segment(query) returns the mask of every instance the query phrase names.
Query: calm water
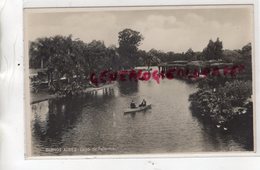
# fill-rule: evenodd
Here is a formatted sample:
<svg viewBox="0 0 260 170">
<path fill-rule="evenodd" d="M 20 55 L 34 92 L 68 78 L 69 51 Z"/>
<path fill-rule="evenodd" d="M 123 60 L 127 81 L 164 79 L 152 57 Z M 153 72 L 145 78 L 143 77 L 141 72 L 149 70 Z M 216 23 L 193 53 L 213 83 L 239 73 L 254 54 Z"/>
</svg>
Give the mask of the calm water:
<svg viewBox="0 0 260 170">
<path fill-rule="evenodd" d="M 196 92 L 196 86 L 179 80 L 164 80 L 158 85 L 154 80 L 146 82 L 141 82 L 131 86 L 127 84 L 117 84 L 112 88 L 105 90 L 101 90 L 96 94 L 89 94 L 84 97 L 80 97 L 71 99 L 63 99 L 46 101 L 32 105 L 34 116 L 32 119 L 32 133 L 33 155 L 73 155 L 103 154 L 162 153 L 195 152 L 230 151 L 241 151 L 245 150 L 245 146 L 234 135 L 217 131 L 212 131 L 210 127 L 203 125 L 197 118 L 193 116 L 189 108 L 190 104 L 188 100 L 190 94 Z M 152 109 L 146 111 L 133 114 L 124 114 L 123 112 L 129 105 L 133 98 L 137 103 L 141 101 L 144 97 L 147 102 L 152 104 Z"/>
</svg>

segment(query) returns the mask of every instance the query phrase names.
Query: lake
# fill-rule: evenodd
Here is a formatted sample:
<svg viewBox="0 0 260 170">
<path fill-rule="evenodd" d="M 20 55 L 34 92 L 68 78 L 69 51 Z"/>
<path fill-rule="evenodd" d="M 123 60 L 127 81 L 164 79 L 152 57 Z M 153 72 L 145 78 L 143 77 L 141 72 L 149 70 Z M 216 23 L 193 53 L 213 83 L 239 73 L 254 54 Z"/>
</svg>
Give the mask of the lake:
<svg viewBox="0 0 260 170">
<path fill-rule="evenodd" d="M 246 150 L 246 145 L 236 139 L 240 137 L 214 130 L 200 121 L 193 115 L 190 109 L 189 95 L 197 91 L 196 84 L 191 84 L 184 81 L 174 79 L 170 80 L 164 79 L 159 84 L 153 80 L 134 83 L 129 82 L 117 83 L 114 86 L 104 90 L 100 90 L 96 93 L 89 93 L 84 96 L 62 99 L 55 99 L 41 102 L 32 105 L 32 112 L 33 114 L 31 122 L 32 130 L 32 155 L 79 155 L 102 154 L 139 154 L 162 153 L 179 153 L 202 152 L 237 151 L 242 151 Z M 132 99 L 138 104 L 145 98 L 147 102 L 152 104 L 152 108 L 148 110 L 131 114 L 124 114 L 124 110 L 128 108 Z"/>
</svg>

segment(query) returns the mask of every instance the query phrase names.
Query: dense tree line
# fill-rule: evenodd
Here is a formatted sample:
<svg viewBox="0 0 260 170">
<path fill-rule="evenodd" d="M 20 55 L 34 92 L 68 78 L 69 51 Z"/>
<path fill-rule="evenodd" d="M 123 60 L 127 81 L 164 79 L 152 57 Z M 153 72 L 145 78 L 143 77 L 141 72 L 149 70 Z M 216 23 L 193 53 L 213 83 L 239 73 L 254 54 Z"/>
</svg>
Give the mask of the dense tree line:
<svg viewBox="0 0 260 170">
<path fill-rule="evenodd" d="M 165 63 L 180 60 L 192 61 L 195 60 L 221 60 L 227 62 L 234 62 L 246 64 L 250 73 L 251 67 L 251 44 L 248 44 L 241 49 L 237 50 L 223 50 L 222 42 L 218 38 L 215 42 L 211 40 L 209 42 L 202 52 L 194 52 L 190 47 L 186 52 L 176 53 L 172 51 L 166 52 L 154 49 L 149 50 L 148 52 L 138 48 L 144 38 L 140 32 L 129 29 L 124 29 L 118 33 L 118 42 L 119 46 L 112 45 L 108 47 L 105 45 L 103 41 L 95 40 L 89 42 L 84 42 L 79 39 L 73 39 L 71 35 L 67 36 L 63 36 L 59 35 L 51 37 L 38 38 L 34 41 L 30 42 L 29 52 L 30 60 L 29 64 L 31 68 L 45 68 L 49 87 L 54 86 L 54 80 L 56 80 L 55 89 L 61 88 L 60 79 L 65 76 L 69 84 L 76 81 L 79 85 L 83 81 L 87 81 L 91 73 L 106 70 L 114 70 L 114 71 L 133 68 L 137 66 L 152 66 L 157 65 L 160 63 Z"/>
<path fill-rule="evenodd" d="M 116 52 L 115 47 L 106 47 L 102 41 L 98 41 L 94 40 L 90 43 L 86 43 L 82 41 L 77 39 L 73 40 L 71 36 L 56 36 L 48 38 L 40 38 L 30 44 L 30 68 L 39 68 L 41 67 L 46 69 L 46 74 L 48 81 L 48 86 L 56 89 L 61 87 L 60 79 L 65 76 L 69 84 L 70 83 L 82 83 L 82 81 L 85 81 L 90 72 L 99 71 L 105 69 L 116 69 L 118 60 L 118 56 Z M 57 82 L 54 85 L 54 80 Z"/>
</svg>

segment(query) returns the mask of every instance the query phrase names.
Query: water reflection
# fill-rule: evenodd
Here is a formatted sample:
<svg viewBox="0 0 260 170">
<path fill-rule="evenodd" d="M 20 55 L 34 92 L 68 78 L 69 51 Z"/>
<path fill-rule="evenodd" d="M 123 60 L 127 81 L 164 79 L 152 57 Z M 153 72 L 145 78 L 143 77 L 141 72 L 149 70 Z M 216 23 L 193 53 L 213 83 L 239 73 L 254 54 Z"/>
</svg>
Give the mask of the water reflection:
<svg viewBox="0 0 260 170">
<path fill-rule="evenodd" d="M 122 95 L 128 95 L 138 92 L 139 84 L 138 82 L 134 81 L 119 81 L 118 84 L 119 90 Z"/>
<path fill-rule="evenodd" d="M 32 138 L 33 142 L 33 155 L 59 155 L 109 154 L 158 153 L 195 152 L 229 151 L 240 151 L 245 150 L 245 145 L 236 140 L 233 134 L 226 133 L 222 134 L 214 130 L 192 114 L 189 108 L 190 104 L 188 100 L 189 96 L 197 90 L 195 84 L 188 84 L 179 80 L 163 80 L 158 84 L 152 81 L 141 81 L 134 83 L 130 86 L 125 82 L 117 84 L 113 87 L 89 93 L 84 96 L 71 98 L 51 100 L 32 105 L 33 118 L 32 123 L 33 134 Z M 152 109 L 142 112 L 138 112 L 130 114 L 124 114 L 124 110 L 128 108 L 132 99 L 139 104 L 144 97 L 147 102 L 152 104 Z M 64 148 L 85 148 L 85 151 L 70 151 L 46 152 L 45 148 L 57 148 L 55 147 Z"/>
<path fill-rule="evenodd" d="M 243 150 L 252 151 L 253 149 L 253 130 L 252 132 L 253 126 L 253 120 L 249 120 L 245 123 L 246 122 L 242 122 L 247 126 L 243 126 L 240 120 L 236 120 L 236 125 L 232 127 L 232 124 L 235 122 L 230 121 L 229 127 L 227 131 L 225 131 L 221 128 L 217 128 L 215 123 L 214 123 L 208 119 L 206 119 L 202 116 L 198 116 L 198 110 L 191 108 L 192 110 L 192 116 L 198 120 L 200 124 L 201 128 L 207 135 L 203 136 L 205 140 L 206 141 L 210 142 L 213 147 L 214 145 L 216 150 L 221 150 L 222 145 L 226 145 L 229 147 L 228 150 L 233 151 L 239 151 Z M 243 121 L 247 120 L 242 118 L 241 120 Z M 235 143 L 239 143 L 238 147 Z"/>
</svg>

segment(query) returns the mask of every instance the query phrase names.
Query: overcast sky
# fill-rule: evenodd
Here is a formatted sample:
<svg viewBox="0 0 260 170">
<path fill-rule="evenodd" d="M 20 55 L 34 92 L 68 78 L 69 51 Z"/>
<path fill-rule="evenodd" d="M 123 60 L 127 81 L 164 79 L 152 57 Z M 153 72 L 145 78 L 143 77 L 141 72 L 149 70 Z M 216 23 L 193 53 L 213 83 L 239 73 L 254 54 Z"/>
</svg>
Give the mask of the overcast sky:
<svg viewBox="0 0 260 170">
<path fill-rule="evenodd" d="M 114 44 L 118 46 L 118 32 L 126 28 L 130 28 L 140 32 L 145 37 L 139 49 L 149 50 L 153 48 L 164 51 L 185 52 L 189 47 L 196 51 L 201 51 L 207 44 L 210 38 L 214 40 L 218 37 L 223 41 L 224 49 L 236 49 L 240 48 L 253 40 L 253 23 L 252 8 L 245 6 L 241 7 L 217 8 L 212 8 L 208 9 L 204 8 L 188 9 L 177 8 L 173 9 L 139 10 L 101 11 L 81 11 L 53 12 L 54 10 L 42 13 L 34 13 L 32 9 L 26 15 L 25 29 L 27 36 L 27 40 L 32 41 L 39 37 L 58 35 L 67 35 L 72 34 L 73 38 L 79 38 L 85 42 L 89 42 L 95 39 L 104 41 L 107 46 Z"/>
</svg>

